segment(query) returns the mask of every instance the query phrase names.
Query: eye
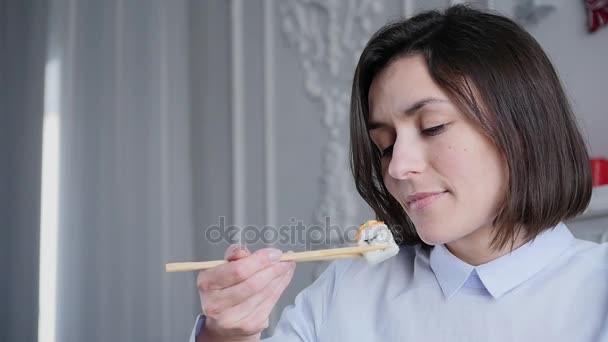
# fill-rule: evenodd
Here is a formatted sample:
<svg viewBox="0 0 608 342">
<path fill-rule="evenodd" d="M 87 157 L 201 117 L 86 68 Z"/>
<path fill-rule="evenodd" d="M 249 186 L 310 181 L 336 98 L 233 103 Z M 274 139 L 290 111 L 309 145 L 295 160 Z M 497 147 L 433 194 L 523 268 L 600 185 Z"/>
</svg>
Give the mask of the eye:
<svg viewBox="0 0 608 342">
<path fill-rule="evenodd" d="M 446 124 L 442 124 L 440 125 L 439 125 L 422 130 L 422 133 L 429 136 L 433 136 L 437 135 L 441 133 L 445 130 L 446 126 Z"/>
<path fill-rule="evenodd" d="M 394 145 L 390 145 L 390 146 L 380 151 L 381 156 L 382 158 L 387 157 L 391 155 L 392 155 Z"/>
</svg>

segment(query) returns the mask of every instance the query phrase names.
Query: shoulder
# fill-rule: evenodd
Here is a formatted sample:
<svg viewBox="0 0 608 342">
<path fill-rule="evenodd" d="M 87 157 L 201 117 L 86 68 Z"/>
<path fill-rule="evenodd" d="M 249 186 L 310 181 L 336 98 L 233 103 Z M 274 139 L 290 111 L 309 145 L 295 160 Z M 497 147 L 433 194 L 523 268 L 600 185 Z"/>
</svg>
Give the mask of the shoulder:
<svg viewBox="0 0 608 342">
<path fill-rule="evenodd" d="M 582 264 L 586 265 L 590 270 L 597 271 L 608 271 L 608 243 L 597 243 L 589 241 L 577 239 L 574 239 L 570 247 L 567 251 L 565 255 L 569 263 L 578 264 L 576 265 Z"/>
<path fill-rule="evenodd" d="M 608 243 L 599 244 L 594 242 L 573 238 L 569 246 L 568 246 L 547 271 L 571 282 L 583 282 L 589 286 L 596 284 L 608 285 Z"/>
</svg>

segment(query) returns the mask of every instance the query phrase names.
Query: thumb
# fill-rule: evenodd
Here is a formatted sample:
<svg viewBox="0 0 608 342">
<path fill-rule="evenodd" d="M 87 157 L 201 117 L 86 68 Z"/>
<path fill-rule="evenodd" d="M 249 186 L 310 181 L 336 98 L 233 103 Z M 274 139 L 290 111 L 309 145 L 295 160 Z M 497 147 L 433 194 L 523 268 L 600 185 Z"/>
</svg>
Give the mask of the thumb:
<svg viewBox="0 0 608 342">
<path fill-rule="evenodd" d="M 227 249 L 224 256 L 224 259 L 228 261 L 234 261 L 248 256 L 251 254 L 250 252 L 245 245 L 235 244 L 231 244 Z"/>
</svg>

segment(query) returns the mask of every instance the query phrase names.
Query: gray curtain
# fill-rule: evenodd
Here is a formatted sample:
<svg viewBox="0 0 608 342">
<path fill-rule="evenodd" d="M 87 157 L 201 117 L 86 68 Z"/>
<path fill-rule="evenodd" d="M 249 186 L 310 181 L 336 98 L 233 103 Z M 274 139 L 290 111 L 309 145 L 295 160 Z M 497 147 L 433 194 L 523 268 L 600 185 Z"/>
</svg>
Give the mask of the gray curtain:
<svg viewBox="0 0 608 342">
<path fill-rule="evenodd" d="M 196 293 L 193 274 L 165 274 L 165 262 L 193 259 L 190 144 L 190 109 L 189 104 L 187 3 L 183 1 L 67 1 L 55 0 L 51 12 L 49 60 L 58 61 L 60 80 L 60 170 L 56 341 L 174 341 L 187 339 L 196 309 Z"/>
<path fill-rule="evenodd" d="M 35 341 L 37 337 L 38 299 L 38 275 L 40 211 L 40 178 L 43 101 L 43 90 L 47 12 L 46 2 L 0 0 L 0 233 L 0 259 L 3 265 L 0 280 L 0 341 Z"/>
<path fill-rule="evenodd" d="M 61 0 L 42 1 L 0 0 L 0 225 L 3 234 L 0 240 L 0 257 L 4 265 L 0 283 L 0 341 L 34 341 L 38 340 L 39 292 L 56 299 L 51 316 L 41 316 L 42 323 L 53 326 L 54 336 L 44 335 L 42 341 L 186 341 L 198 307 L 193 273 L 165 274 L 164 263 L 192 260 L 194 256 L 192 200 L 191 127 L 189 64 L 188 3 L 184 1 L 95 1 Z M 53 203 L 57 207 L 56 258 L 56 283 L 38 283 L 41 243 L 48 248 L 50 240 L 40 241 L 42 178 L 45 123 L 54 114 L 59 129 L 58 194 Z"/>
<path fill-rule="evenodd" d="M 0 283 L 0 341 L 37 341 L 39 319 L 53 327 L 53 337 L 43 332 L 42 341 L 175 341 L 187 339 L 194 317 L 200 310 L 195 287 L 195 273 L 165 274 L 164 263 L 193 260 L 195 243 L 200 258 L 209 258 L 201 249 L 201 236 L 194 240 L 196 216 L 193 212 L 193 197 L 199 204 L 202 183 L 193 183 L 193 173 L 206 169 L 199 157 L 194 166 L 192 144 L 214 143 L 191 139 L 199 124 L 191 117 L 190 80 L 190 46 L 196 39 L 190 37 L 190 3 L 186 1 L 155 1 L 0 0 L 0 147 L 0 226 L 3 234 L 0 240 L 0 258 L 5 266 Z M 56 260 L 49 260 L 56 269 L 56 282 L 39 281 L 40 248 L 49 245 L 52 239 L 40 241 L 42 181 L 45 122 L 52 115 L 56 120 L 59 135 L 58 193 L 52 204 L 57 208 Z M 56 302 L 51 313 L 39 315 L 39 291 Z"/>
</svg>

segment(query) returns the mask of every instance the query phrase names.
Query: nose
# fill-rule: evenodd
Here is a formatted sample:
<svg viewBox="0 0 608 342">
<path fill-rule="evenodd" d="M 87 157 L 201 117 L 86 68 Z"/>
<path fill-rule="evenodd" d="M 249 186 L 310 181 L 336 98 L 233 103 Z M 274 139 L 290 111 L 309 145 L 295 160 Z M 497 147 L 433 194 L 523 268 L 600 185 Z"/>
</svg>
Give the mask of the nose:
<svg viewBox="0 0 608 342">
<path fill-rule="evenodd" d="M 415 139 L 408 139 L 397 137 L 397 138 L 393 147 L 393 152 L 388 165 L 388 173 L 392 178 L 400 180 L 410 178 L 423 172 L 426 164 L 424 158 L 424 154 L 423 147 L 420 142 L 415 141 Z"/>
</svg>

